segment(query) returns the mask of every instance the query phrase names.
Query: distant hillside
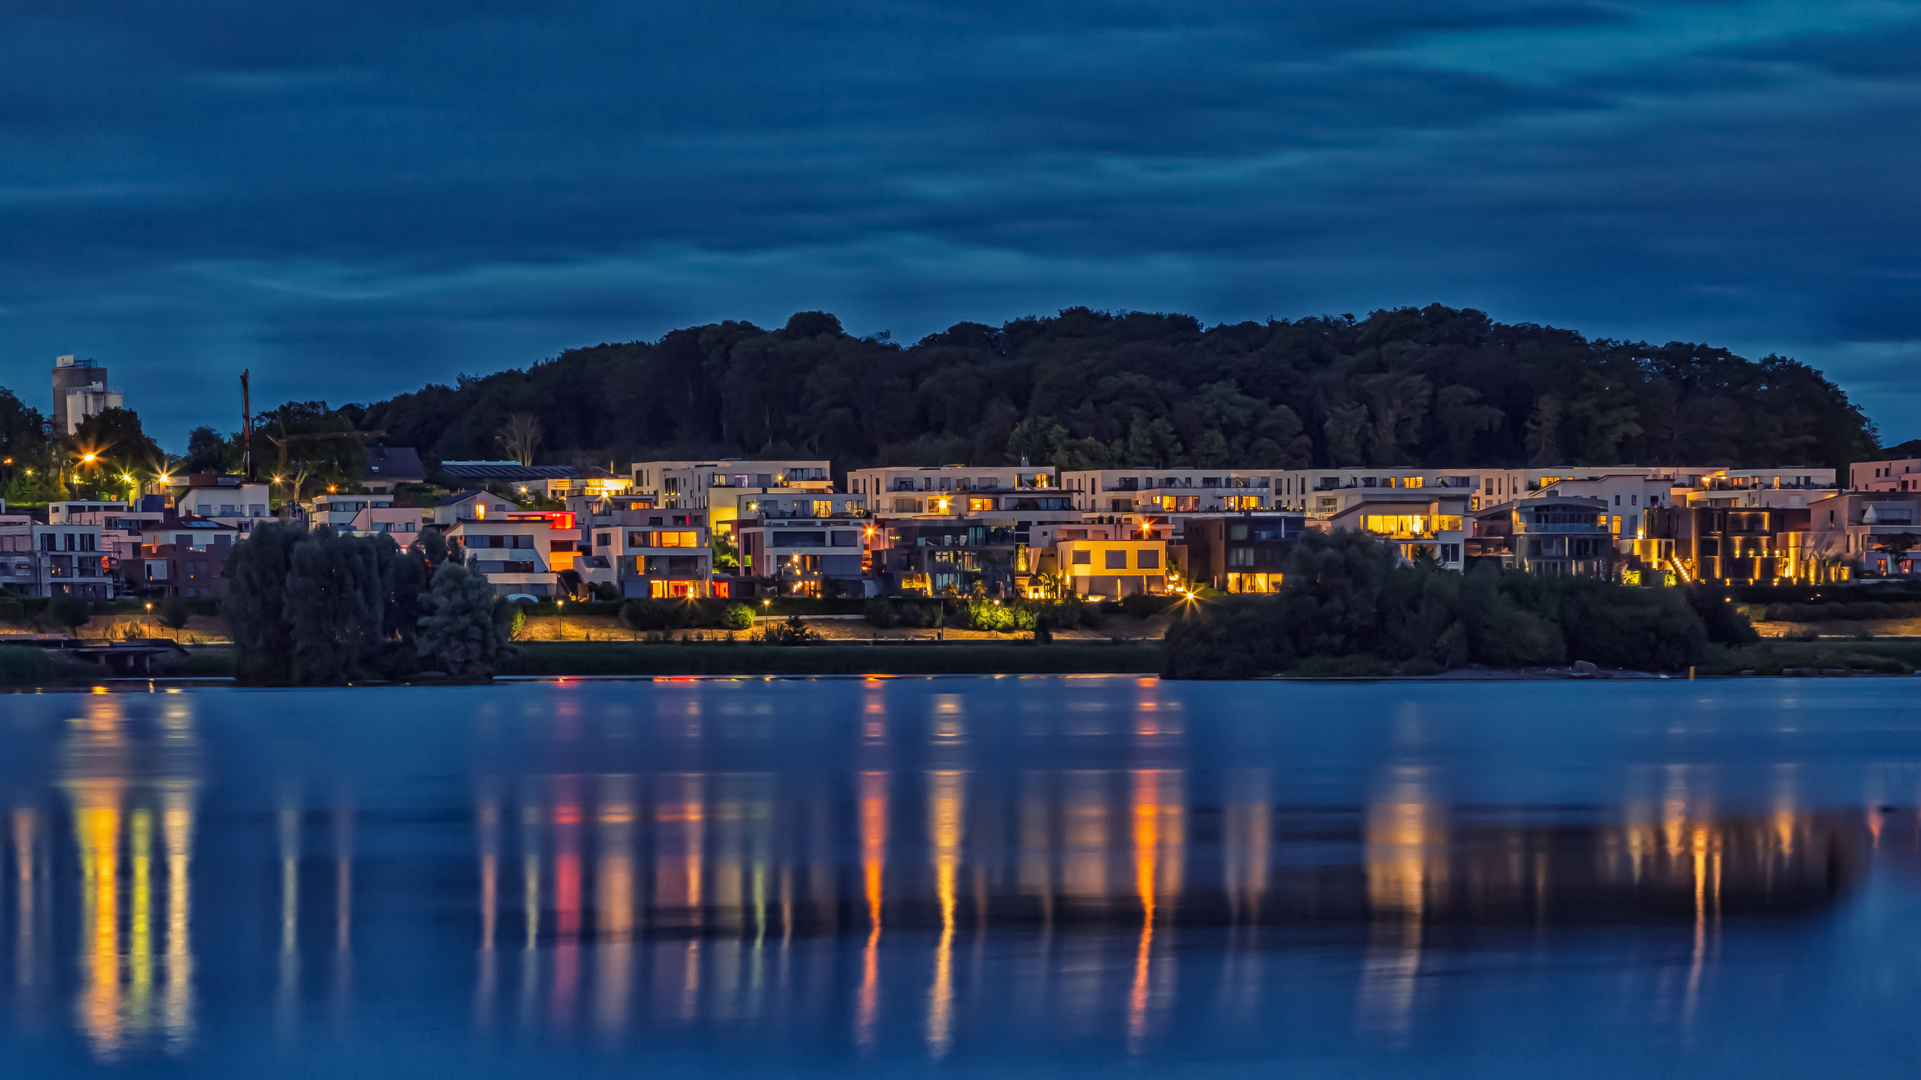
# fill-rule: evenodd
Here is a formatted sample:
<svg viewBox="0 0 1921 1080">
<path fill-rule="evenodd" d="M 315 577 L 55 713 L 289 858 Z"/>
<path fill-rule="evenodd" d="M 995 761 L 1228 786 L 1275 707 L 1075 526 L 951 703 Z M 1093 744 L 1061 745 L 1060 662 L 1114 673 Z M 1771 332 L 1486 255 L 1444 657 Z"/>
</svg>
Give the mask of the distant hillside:
<svg viewBox="0 0 1921 1080">
<path fill-rule="evenodd" d="M 1591 341 L 1570 330 L 1494 323 L 1479 311 L 1431 308 L 1203 328 L 1191 316 L 1070 310 L 993 327 L 966 322 L 909 346 L 848 336 L 832 315 L 802 312 L 775 331 L 733 321 L 675 331 L 658 341 L 578 348 L 528 368 L 426 388 L 369 406 L 359 424 L 437 460 L 503 456 L 502 435 L 516 413 L 539 421 L 538 461 L 572 463 L 703 455 L 800 454 L 833 459 L 838 469 L 877 463 L 1000 463 L 1024 457 L 1067 467 L 1203 465 L 1354 465 L 1700 463 L 1841 465 L 1875 452 L 1876 432 L 1861 411 L 1814 368 L 1773 355 L 1754 362 L 1705 345 Z"/>
</svg>

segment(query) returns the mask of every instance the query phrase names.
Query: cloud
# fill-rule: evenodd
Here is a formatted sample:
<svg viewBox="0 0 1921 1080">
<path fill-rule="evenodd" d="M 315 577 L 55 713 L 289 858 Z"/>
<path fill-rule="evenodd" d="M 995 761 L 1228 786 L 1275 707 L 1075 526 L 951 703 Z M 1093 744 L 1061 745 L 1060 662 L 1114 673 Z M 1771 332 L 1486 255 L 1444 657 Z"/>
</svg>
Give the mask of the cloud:
<svg viewBox="0 0 1921 1080">
<path fill-rule="evenodd" d="M 369 399 L 466 372 L 524 364 L 580 343 L 653 337 L 676 326 L 725 317 L 777 322 L 796 309 L 830 308 L 851 327 L 912 338 L 963 319 L 992 321 L 1077 304 L 1187 311 L 1217 322 L 1442 301 L 1612 337 L 1707 340 L 1822 358 L 1888 430 L 1921 426 L 1921 413 L 1874 359 L 1921 338 L 1915 274 L 1921 3 L 1594 3 L 1374 0 L 1340 5 L 1073 1 L 1061 4 L 742 0 L 648 7 L 596 0 L 168 5 L 83 2 L 8 5 L 0 20 L 0 307 L 5 381 L 36 401 L 52 354 L 79 351 L 102 360 L 166 441 L 227 414 L 223 386 L 245 364 L 267 396 Z"/>
</svg>

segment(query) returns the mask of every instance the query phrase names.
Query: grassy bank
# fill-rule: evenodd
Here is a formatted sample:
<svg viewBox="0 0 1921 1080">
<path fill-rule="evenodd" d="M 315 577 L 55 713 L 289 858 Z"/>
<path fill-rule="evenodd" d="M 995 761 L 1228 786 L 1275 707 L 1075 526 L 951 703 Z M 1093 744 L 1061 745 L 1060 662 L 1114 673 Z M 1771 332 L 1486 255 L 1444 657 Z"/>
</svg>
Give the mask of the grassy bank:
<svg viewBox="0 0 1921 1080">
<path fill-rule="evenodd" d="M 548 643 L 524 643 L 499 672 L 504 675 L 571 676 L 778 675 L 1106 673 L 1151 673 L 1159 670 L 1160 654 L 1155 646 L 1132 644 L 997 644 L 813 646 L 791 647 L 744 644 L 704 644 Z"/>
<path fill-rule="evenodd" d="M 1767 639 L 1759 643 L 1737 648 L 1718 647 L 1710 650 L 1710 656 L 1697 670 L 1704 675 L 1735 676 L 1750 672 L 1756 675 L 1780 675 L 1790 671 L 1798 673 L 1811 669 L 1818 671 L 1867 671 L 1889 674 L 1909 674 L 1921 667 L 1921 641 L 1857 641 L 1841 639 L 1798 641 Z"/>
</svg>

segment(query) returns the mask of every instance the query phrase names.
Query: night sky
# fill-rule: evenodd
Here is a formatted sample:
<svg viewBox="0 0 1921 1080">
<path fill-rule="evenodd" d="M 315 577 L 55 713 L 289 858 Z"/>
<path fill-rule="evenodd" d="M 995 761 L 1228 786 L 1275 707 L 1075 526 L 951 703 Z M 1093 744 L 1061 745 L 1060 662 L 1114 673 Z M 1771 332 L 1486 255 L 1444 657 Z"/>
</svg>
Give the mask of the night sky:
<svg viewBox="0 0 1921 1080">
<path fill-rule="evenodd" d="M 361 401 L 549 357 L 578 344 L 655 338 L 674 327 L 732 318 L 777 325 L 796 309 L 829 309 L 853 332 L 909 341 L 962 320 L 993 322 L 1073 305 L 1189 312 L 1210 323 L 1439 302 L 1612 338 L 1709 341 L 1755 357 L 1776 351 L 1820 365 L 1861 403 L 1889 442 L 1921 435 L 1921 130 L 1921 2 L 1554 3 L 1523 0 L 1140 0 L 1129 2 L 790 0 L 195 0 L 9 0 L 0 24 L 0 380 L 44 411 L 53 356 L 73 352 L 106 363 L 152 434 L 177 451 L 190 425 L 238 426 L 237 372 L 253 367 L 256 405 L 293 398 Z"/>
</svg>

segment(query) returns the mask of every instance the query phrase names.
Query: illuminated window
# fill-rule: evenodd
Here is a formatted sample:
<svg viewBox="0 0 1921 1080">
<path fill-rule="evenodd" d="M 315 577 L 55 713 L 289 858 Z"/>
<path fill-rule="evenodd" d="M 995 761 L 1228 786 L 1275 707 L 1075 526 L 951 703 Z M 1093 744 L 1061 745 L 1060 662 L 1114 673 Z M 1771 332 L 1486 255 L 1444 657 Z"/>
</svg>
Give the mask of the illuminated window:
<svg viewBox="0 0 1921 1080">
<path fill-rule="evenodd" d="M 995 509 L 995 500 L 992 498 L 968 498 L 968 509 L 971 511 L 990 511 Z"/>
<path fill-rule="evenodd" d="M 811 503 L 813 517 L 827 517 L 832 515 L 832 503 L 828 500 L 816 500 Z"/>
</svg>

